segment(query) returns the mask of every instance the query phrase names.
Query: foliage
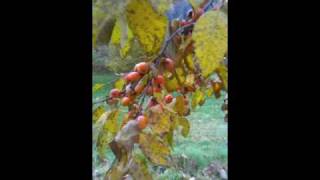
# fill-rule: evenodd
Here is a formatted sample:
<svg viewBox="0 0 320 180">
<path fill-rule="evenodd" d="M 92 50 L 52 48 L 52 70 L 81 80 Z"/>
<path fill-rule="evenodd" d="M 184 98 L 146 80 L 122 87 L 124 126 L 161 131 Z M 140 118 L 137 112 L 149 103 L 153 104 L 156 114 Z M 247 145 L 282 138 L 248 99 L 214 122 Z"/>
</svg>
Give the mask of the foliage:
<svg viewBox="0 0 320 180">
<path fill-rule="evenodd" d="M 129 26 L 132 30 L 134 34 L 138 39 L 148 56 L 149 55 L 153 55 L 159 51 L 163 42 L 165 35 L 167 23 L 167 18 L 163 15 L 159 14 L 153 10 L 152 5 L 148 0 L 131 0 L 126 9 L 126 18 L 127 16 Z"/>
<path fill-rule="evenodd" d="M 195 26 L 193 36 L 194 41 L 195 39 L 195 53 L 198 59 L 198 61 L 204 77 L 208 77 L 213 71 L 217 69 L 222 61 L 227 49 L 227 25 L 226 18 L 224 14 L 218 11 L 212 11 L 203 15 L 199 20 Z"/>
<path fill-rule="evenodd" d="M 127 0 L 117 1 L 97 0 L 94 4 L 94 10 L 93 41 L 95 49 L 99 49 L 105 43 L 104 49 L 106 53 L 106 66 L 116 72 L 123 72 L 133 68 L 134 73 L 124 73 L 114 84 L 114 91 L 106 96 L 104 103 L 108 104 L 107 108 L 97 105 L 93 106 L 94 145 L 101 160 L 105 159 L 106 150 L 110 148 L 114 154 L 116 158 L 112 165 L 105 175 L 105 179 L 121 179 L 127 177 L 135 179 L 152 179 L 148 166 L 150 164 L 165 167 L 169 167 L 173 164 L 171 151 L 174 146 L 175 134 L 179 134 L 184 137 L 188 136 L 191 126 L 187 117 L 191 111 L 204 104 L 207 98 L 213 94 L 217 98 L 221 96 L 220 91 L 227 90 L 227 67 L 222 63 L 227 50 L 227 26 L 226 15 L 218 11 L 209 11 L 204 13 L 198 8 L 203 8 L 207 2 L 198 4 L 192 3 L 194 10 L 193 14 L 187 19 L 173 23 L 168 20 L 165 14 L 169 3 L 175 2 L 164 0 Z M 97 92 L 102 88 L 103 84 L 95 84 L 92 89 Z M 174 92 L 173 100 L 167 101 L 165 96 Z M 118 114 L 126 108 L 126 115 L 121 119 Z M 217 80 L 210 78 L 214 72 L 217 76 Z M 141 150 L 141 154 L 135 154 L 137 149 Z M 168 56 L 169 47 L 175 47 L 170 49 L 172 53 Z M 135 64 L 138 62 L 146 62 L 142 64 Z"/>
</svg>

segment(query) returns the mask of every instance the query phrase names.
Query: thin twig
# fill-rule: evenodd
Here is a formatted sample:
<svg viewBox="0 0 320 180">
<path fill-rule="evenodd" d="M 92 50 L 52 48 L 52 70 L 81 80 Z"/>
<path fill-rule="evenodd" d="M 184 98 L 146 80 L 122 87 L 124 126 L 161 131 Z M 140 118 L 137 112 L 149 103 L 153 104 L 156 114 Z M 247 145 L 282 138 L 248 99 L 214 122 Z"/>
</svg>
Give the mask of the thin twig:
<svg viewBox="0 0 320 180">
<path fill-rule="evenodd" d="M 156 60 L 156 65 L 158 65 L 157 63 L 157 59 L 159 59 L 163 54 L 169 45 L 169 44 L 173 37 L 174 37 L 179 33 L 184 32 L 182 31 L 189 27 L 193 26 L 195 24 L 194 22 L 189 24 L 188 24 L 179 28 L 167 38 L 163 47 L 158 55 L 154 60 L 155 62 Z"/>
<path fill-rule="evenodd" d="M 93 105 L 105 102 L 108 98 L 109 100 L 109 97 L 105 97 L 107 98 L 104 98 L 98 101 L 92 103 L 92 105 Z"/>
</svg>

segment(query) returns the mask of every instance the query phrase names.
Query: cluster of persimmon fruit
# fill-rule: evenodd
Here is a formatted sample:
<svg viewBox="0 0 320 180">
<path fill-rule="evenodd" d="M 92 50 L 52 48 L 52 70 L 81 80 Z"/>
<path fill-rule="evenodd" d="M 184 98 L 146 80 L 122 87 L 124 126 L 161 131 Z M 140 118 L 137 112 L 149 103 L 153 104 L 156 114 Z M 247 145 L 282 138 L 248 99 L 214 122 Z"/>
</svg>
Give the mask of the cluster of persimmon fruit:
<svg viewBox="0 0 320 180">
<path fill-rule="evenodd" d="M 126 83 L 124 89 L 122 90 L 114 88 L 110 91 L 106 102 L 110 105 L 120 102 L 122 106 L 126 106 L 129 108 L 128 119 L 134 119 L 138 122 L 138 126 L 141 130 L 145 128 L 148 124 L 148 117 L 141 112 L 141 108 L 134 99 L 143 93 L 145 93 L 151 97 L 147 104 L 148 109 L 159 104 L 162 109 L 162 104 L 168 104 L 172 102 L 174 98 L 172 94 L 168 93 L 160 103 L 155 97 L 152 97 L 154 93 L 160 93 L 164 87 L 165 82 L 165 78 L 162 74 L 152 75 L 155 73 L 150 73 L 152 76 L 148 82 L 144 82 L 142 78 L 150 72 L 151 68 L 150 66 L 152 62 L 141 62 L 136 64 L 133 70 L 123 76 Z M 189 106 L 189 101 L 186 95 L 189 92 L 194 92 L 197 87 L 199 87 L 202 82 L 198 79 L 192 87 L 186 87 L 178 88 L 177 91 L 184 95 L 185 106 Z M 208 82 L 212 87 L 214 93 L 216 97 L 220 97 L 220 91 L 222 87 L 222 83 L 217 81 L 212 80 Z M 175 62 L 169 58 L 165 58 L 162 62 L 164 68 L 169 71 L 174 71 L 175 67 Z M 189 111 L 186 115 L 191 112 Z"/>
<path fill-rule="evenodd" d="M 138 125 L 140 129 L 144 129 L 148 123 L 148 118 L 140 112 L 141 108 L 134 99 L 143 93 L 145 93 L 151 97 L 154 93 L 160 93 L 164 87 L 165 79 L 162 74 L 153 75 L 154 73 L 149 74 L 154 76 L 147 82 L 141 79 L 150 72 L 151 68 L 151 62 L 140 62 L 134 66 L 134 70 L 126 74 L 123 77 L 126 83 L 124 90 L 116 89 L 116 88 L 111 90 L 107 99 L 107 103 L 110 105 L 118 103 L 119 100 L 122 106 L 129 106 L 129 117 L 134 118 L 138 121 Z M 175 67 L 173 60 L 169 58 L 165 58 L 162 62 L 165 69 L 169 71 L 173 71 Z M 174 97 L 170 94 L 167 94 L 162 101 L 165 103 L 171 103 Z M 151 98 L 148 103 L 148 107 L 154 106 L 158 104 L 157 100 L 155 98 Z"/>
<path fill-rule="evenodd" d="M 159 104 L 162 107 L 163 104 L 167 104 L 172 102 L 174 98 L 171 94 L 168 94 L 164 97 L 163 102 L 159 102 L 155 97 L 152 97 L 154 93 L 160 93 L 164 87 L 165 83 L 165 77 L 160 73 L 149 73 L 151 70 L 151 66 L 153 62 L 140 62 L 134 66 L 133 71 L 126 74 L 123 77 L 126 82 L 124 90 L 116 89 L 112 89 L 109 93 L 109 95 L 106 102 L 110 105 L 116 104 L 120 101 L 123 106 L 127 106 L 129 108 L 129 112 L 126 119 L 134 119 L 138 122 L 138 126 L 141 130 L 145 128 L 148 124 L 148 117 L 142 113 L 141 108 L 134 99 L 143 93 L 144 93 L 151 97 L 147 105 L 148 108 L 152 107 Z M 202 7 L 188 13 L 188 19 L 180 21 L 173 21 L 173 24 L 171 24 L 171 30 L 174 31 L 180 27 L 186 26 L 195 22 L 199 19 L 200 16 L 204 14 Z M 188 87 L 182 87 L 177 89 L 177 91 L 184 95 L 184 101 L 186 106 L 188 106 L 189 102 L 185 94 L 189 92 L 194 92 L 197 87 L 202 83 L 200 79 L 195 80 L 195 85 Z M 166 71 L 173 72 L 175 69 L 175 61 L 170 58 L 162 58 L 160 62 Z M 221 82 L 209 81 L 217 98 L 220 96 L 220 90 L 222 86 Z M 187 38 L 192 35 L 192 31 L 193 27 L 191 27 L 184 30 L 183 35 Z M 146 82 L 142 79 L 146 74 L 152 75 L 151 79 Z M 175 44 L 179 44 L 177 41 L 181 40 L 181 36 L 178 35 L 173 39 Z M 186 115 L 191 112 L 190 111 L 186 113 Z M 194 48 L 191 45 L 190 48 Z"/>
</svg>

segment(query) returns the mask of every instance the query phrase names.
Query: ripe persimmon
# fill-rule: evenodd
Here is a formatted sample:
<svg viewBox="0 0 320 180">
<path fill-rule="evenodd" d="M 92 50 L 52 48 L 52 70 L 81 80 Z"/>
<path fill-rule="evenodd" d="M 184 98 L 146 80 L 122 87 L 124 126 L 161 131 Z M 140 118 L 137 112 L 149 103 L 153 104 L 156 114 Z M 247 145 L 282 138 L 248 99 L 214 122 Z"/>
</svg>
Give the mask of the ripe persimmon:
<svg viewBox="0 0 320 180">
<path fill-rule="evenodd" d="M 120 97 L 121 93 L 120 90 L 116 89 L 112 89 L 109 94 L 110 97 L 115 98 Z"/>
<path fill-rule="evenodd" d="M 153 93 L 160 93 L 161 92 L 161 88 L 160 88 L 156 86 L 154 87 L 153 88 Z"/>
<path fill-rule="evenodd" d="M 165 96 L 165 102 L 167 103 L 171 103 L 173 99 L 173 96 L 170 94 L 169 94 Z"/>
<path fill-rule="evenodd" d="M 221 89 L 221 84 L 217 82 L 214 82 L 212 86 L 215 93 L 219 93 Z"/>
<path fill-rule="evenodd" d="M 138 127 L 141 129 L 144 129 L 148 124 L 148 118 L 146 116 L 142 115 L 140 115 L 140 117 L 139 115 L 137 119 L 138 123 Z"/>
<path fill-rule="evenodd" d="M 144 89 L 144 85 L 143 87 L 142 83 L 139 83 L 135 86 L 134 91 L 138 94 L 140 94 Z"/>
<path fill-rule="evenodd" d="M 154 81 L 154 83 L 161 85 L 163 85 L 165 81 L 164 77 L 162 75 L 158 75 L 153 79 Z"/>
<path fill-rule="evenodd" d="M 141 74 L 146 74 L 149 70 L 149 64 L 145 62 L 141 62 L 141 63 L 136 64 L 134 68 L 134 72 L 135 71 Z"/>
<path fill-rule="evenodd" d="M 130 82 L 138 80 L 142 77 L 141 76 L 138 72 L 132 72 L 128 73 L 125 77 L 125 80 L 128 82 Z"/>
<path fill-rule="evenodd" d="M 167 57 L 164 61 L 165 68 L 169 71 L 173 71 L 174 69 L 174 61 L 172 59 L 168 58 Z"/>
<path fill-rule="evenodd" d="M 129 97 L 123 97 L 121 101 L 121 102 L 123 106 L 127 106 L 131 104 L 132 103 L 132 99 Z"/>
</svg>

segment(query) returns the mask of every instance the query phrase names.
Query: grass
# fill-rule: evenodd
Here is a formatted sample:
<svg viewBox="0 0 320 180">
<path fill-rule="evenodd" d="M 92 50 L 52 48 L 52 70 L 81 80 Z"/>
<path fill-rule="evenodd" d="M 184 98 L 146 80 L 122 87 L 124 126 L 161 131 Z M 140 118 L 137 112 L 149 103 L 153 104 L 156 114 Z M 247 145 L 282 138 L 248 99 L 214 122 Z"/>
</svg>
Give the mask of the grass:
<svg viewBox="0 0 320 180">
<path fill-rule="evenodd" d="M 177 133 L 175 135 L 175 145 L 172 153 L 174 157 L 183 155 L 187 157 L 187 158 L 196 162 L 198 169 L 198 173 L 204 168 L 214 161 L 219 163 L 223 165 L 227 164 L 228 155 L 227 140 L 227 125 L 224 121 L 224 115 L 221 109 L 221 105 L 223 102 L 224 93 L 219 99 L 215 99 L 213 96 L 207 99 L 206 103 L 203 106 L 199 107 L 186 118 L 190 120 L 191 125 L 190 134 L 185 138 Z M 93 84 L 98 83 L 108 83 L 117 78 L 115 75 L 109 74 L 106 75 L 102 74 L 93 74 Z M 181 179 L 181 172 L 173 169 L 168 169 L 157 177 L 157 179 Z M 112 84 L 110 83 L 104 86 L 102 90 L 97 93 L 93 95 L 93 100 L 99 97 L 106 95 L 108 91 L 112 88 Z M 110 160 L 114 158 L 110 151 L 107 156 Z"/>
<path fill-rule="evenodd" d="M 227 139 L 227 124 L 223 121 L 224 115 L 220 108 L 223 102 L 223 98 L 216 99 L 212 97 L 213 98 L 208 99 L 206 103 L 203 106 L 199 107 L 187 117 L 191 122 L 191 130 L 189 135 L 186 139 L 180 135 L 176 135 L 176 145 L 173 150 L 173 156 L 179 156 L 183 155 L 192 160 L 196 162 L 197 166 L 197 170 L 196 174 L 198 174 L 213 161 L 218 162 L 223 165 L 227 165 L 228 154 Z"/>
</svg>

